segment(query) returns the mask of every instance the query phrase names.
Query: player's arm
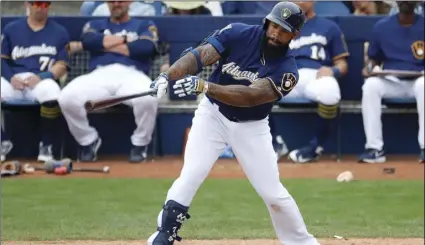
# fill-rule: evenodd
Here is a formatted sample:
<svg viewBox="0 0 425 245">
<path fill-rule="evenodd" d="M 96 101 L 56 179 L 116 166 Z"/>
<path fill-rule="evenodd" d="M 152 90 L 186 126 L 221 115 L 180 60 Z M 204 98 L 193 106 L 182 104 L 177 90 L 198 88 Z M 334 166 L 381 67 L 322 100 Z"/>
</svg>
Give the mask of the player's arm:
<svg viewBox="0 0 425 245">
<path fill-rule="evenodd" d="M 230 85 L 224 86 L 212 83 L 208 83 L 208 89 L 206 94 L 215 99 L 225 104 L 237 107 L 251 107 L 263 104 L 277 101 L 282 95 L 275 87 L 275 85 L 271 82 L 269 78 L 262 78 L 257 80 L 249 86 L 237 85 Z"/>
<path fill-rule="evenodd" d="M 349 55 L 349 53 L 346 41 L 344 35 L 340 29 L 337 25 L 335 25 L 331 32 L 332 37 L 331 38 L 331 42 L 328 44 L 330 45 L 331 53 L 333 61 L 333 67 L 331 67 L 333 75 L 335 78 L 339 78 L 345 75 L 348 71 L 348 65 L 347 58 Z"/>
<path fill-rule="evenodd" d="M 203 67 L 213 64 L 220 60 L 225 54 L 228 49 L 241 38 L 242 34 L 238 30 L 241 24 L 230 24 L 220 30 L 216 30 L 203 40 L 199 46 L 194 49 L 188 49 L 186 53 L 183 55 L 165 72 L 169 80 L 178 80 L 183 78 L 187 75 L 194 75 L 202 71 Z"/>
<path fill-rule="evenodd" d="M 384 60 L 384 56 L 383 52 L 381 48 L 381 42 L 380 35 L 382 35 L 379 30 L 379 25 L 376 25 L 373 30 L 372 33 L 367 49 L 366 55 L 367 60 L 368 60 L 362 72 L 364 76 L 368 77 L 370 73 L 375 66 L 379 66 L 381 65 L 383 60 Z"/>
<path fill-rule="evenodd" d="M 178 80 L 183 78 L 187 75 L 193 75 L 197 74 L 200 68 L 213 64 L 220 60 L 221 56 L 214 46 L 209 43 L 199 46 L 192 51 L 187 53 L 179 59 L 165 72 L 169 80 Z"/>
<path fill-rule="evenodd" d="M 133 59 L 140 59 L 152 57 L 156 52 L 158 44 L 158 33 L 157 28 L 153 22 L 149 22 L 148 28 L 141 26 L 137 37 L 133 39 L 131 36 L 125 39 L 125 43 L 113 47 L 105 50 L 107 51 L 119 53 L 125 56 L 127 56 Z"/>
<path fill-rule="evenodd" d="M 89 22 L 84 26 L 82 35 L 81 39 L 81 43 L 84 50 L 87 50 L 93 52 L 99 52 L 113 47 L 124 43 L 124 38 L 119 36 L 111 35 L 105 35 L 97 30 L 96 25 L 91 22 Z"/>
<path fill-rule="evenodd" d="M 55 79 L 53 80 L 58 80 L 66 74 L 69 69 L 69 64 L 70 42 L 70 38 L 68 32 L 64 29 L 63 32 L 59 34 L 58 34 L 61 38 L 60 43 L 57 48 L 58 52 L 55 58 L 55 61 L 51 68 L 46 71 L 42 71 L 37 75 L 39 76 L 41 80 L 48 78 Z"/>
<path fill-rule="evenodd" d="M 1 36 L 1 76 L 5 78 L 6 80 L 10 82 L 14 74 L 13 67 L 13 62 L 11 58 L 10 46 L 10 42 L 9 38 L 7 34 L 7 29 L 5 28 L 4 32 Z"/>
</svg>

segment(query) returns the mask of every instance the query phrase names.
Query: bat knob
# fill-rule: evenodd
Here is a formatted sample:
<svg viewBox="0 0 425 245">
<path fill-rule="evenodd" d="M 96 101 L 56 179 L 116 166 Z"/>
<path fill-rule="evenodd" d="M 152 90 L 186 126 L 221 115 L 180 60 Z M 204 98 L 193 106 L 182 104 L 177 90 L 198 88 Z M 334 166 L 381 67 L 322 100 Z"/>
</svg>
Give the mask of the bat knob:
<svg viewBox="0 0 425 245">
<path fill-rule="evenodd" d="M 109 166 L 105 166 L 103 169 L 104 174 L 105 173 L 109 173 L 110 171 L 110 167 Z"/>
</svg>

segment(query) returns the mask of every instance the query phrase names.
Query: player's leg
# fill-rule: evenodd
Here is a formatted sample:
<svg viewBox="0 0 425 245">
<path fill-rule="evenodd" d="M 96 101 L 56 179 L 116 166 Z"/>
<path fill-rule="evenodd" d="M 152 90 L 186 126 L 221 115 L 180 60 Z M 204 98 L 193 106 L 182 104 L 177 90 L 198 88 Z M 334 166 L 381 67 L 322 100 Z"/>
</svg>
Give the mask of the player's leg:
<svg viewBox="0 0 425 245">
<path fill-rule="evenodd" d="M 359 160 L 360 162 L 375 163 L 381 163 L 386 161 L 382 131 L 382 124 L 381 117 L 382 111 L 381 107 L 383 98 L 388 97 L 402 97 L 406 95 L 405 87 L 400 83 L 393 82 L 380 77 L 368 77 L 362 87 L 362 112 L 363 122 L 366 139 L 365 152 L 360 155 Z"/>
<path fill-rule="evenodd" d="M 136 125 L 136 129 L 131 137 L 131 141 L 133 146 L 130 153 L 129 161 L 135 163 L 144 161 L 147 156 L 147 147 L 151 141 L 157 118 L 158 101 L 155 97 L 149 96 L 145 96 L 123 102 L 125 105 L 132 106 Z M 117 91 L 117 95 L 127 95 L 147 91 L 151 82 L 150 78 L 142 72 L 129 68 L 123 66 L 124 81 L 118 89 Z"/>
<path fill-rule="evenodd" d="M 275 231 L 280 242 L 286 245 L 318 245 L 317 241 L 312 235 L 308 233 L 305 223 L 295 201 L 284 186 L 280 183 L 277 160 L 271 141 L 271 134 L 270 134 L 267 120 L 263 120 L 259 122 L 242 123 L 234 128 L 234 133 L 230 142 L 235 154 L 250 182 L 264 201 L 269 211 Z"/>
<path fill-rule="evenodd" d="M 338 113 L 338 106 L 341 96 L 339 85 L 337 80 L 333 77 L 328 76 L 317 79 L 313 79 L 313 81 L 307 84 L 305 88 L 305 97 L 316 102 L 318 105 L 318 109 L 316 123 L 316 131 L 315 135 L 308 145 L 299 149 L 292 151 L 289 155 L 290 159 L 298 163 L 303 163 L 310 162 L 319 158 L 323 151 L 323 146 L 331 131 L 332 125 Z"/>
<path fill-rule="evenodd" d="M 13 148 L 13 144 L 8 135 L 6 129 L 5 121 L 3 111 L 1 114 L 1 162 L 5 161 L 7 155 L 11 150 Z M 0 97 L 2 101 L 6 101 L 10 99 L 21 99 L 24 97 L 23 96 L 22 92 L 13 88 L 9 81 L 8 82 L 5 78 L 1 77 L 1 90 Z"/>
<path fill-rule="evenodd" d="M 79 157 L 80 161 L 88 162 L 95 161 L 97 157 L 97 152 L 101 144 L 101 140 L 96 129 L 89 124 L 87 112 L 84 108 L 84 103 L 88 100 L 100 99 L 111 94 L 107 86 L 108 75 L 112 75 L 110 74 L 101 72 L 106 71 L 106 67 L 100 71 L 95 70 L 91 73 L 77 77 L 64 87 L 59 97 L 59 103 L 63 114 L 72 135 L 80 146 Z M 103 81 L 106 84 L 102 84 Z"/>
<path fill-rule="evenodd" d="M 168 192 L 163 210 L 161 210 L 158 216 L 158 231 L 151 235 L 148 240 L 148 245 L 172 245 L 176 239 L 177 233 L 180 229 L 182 224 L 187 217 L 188 210 L 193 198 L 200 186 L 206 178 L 215 162 L 226 146 L 224 133 L 226 129 L 219 116 L 216 110 L 206 98 L 204 97 L 195 113 L 185 149 L 184 160 L 184 164 L 179 178 L 175 180 Z"/>
<path fill-rule="evenodd" d="M 40 104 L 40 121 L 41 141 L 39 146 L 39 150 L 38 161 L 47 161 L 53 159 L 52 146 L 53 148 L 53 140 L 55 136 L 59 131 L 60 119 L 61 112 L 58 103 L 58 99 L 60 92 L 60 88 L 59 84 L 55 81 L 51 79 L 44 79 L 37 84 L 30 92 L 27 97 L 34 97 Z"/>
<path fill-rule="evenodd" d="M 423 76 L 415 80 L 414 87 L 414 94 L 416 99 L 418 115 L 419 128 L 418 137 L 419 145 L 421 150 L 420 157 L 420 163 L 424 163 L 424 137 L 425 139 L 424 130 L 424 109 L 425 111 L 424 104 L 424 76 Z"/>
</svg>

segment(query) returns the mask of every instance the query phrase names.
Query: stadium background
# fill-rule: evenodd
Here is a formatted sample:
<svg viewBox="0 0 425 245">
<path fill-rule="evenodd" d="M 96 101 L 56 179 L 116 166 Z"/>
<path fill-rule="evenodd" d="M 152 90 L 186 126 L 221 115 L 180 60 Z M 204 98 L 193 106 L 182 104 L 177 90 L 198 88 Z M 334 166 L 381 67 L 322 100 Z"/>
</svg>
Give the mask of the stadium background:
<svg viewBox="0 0 425 245">
<path fill-rule="evenodd" d="M 336 16 L 330 12 L 322 14 L 335 21 L 341 28 L 345 35 L 351 55 L 349 59 L 349 73 L 340 82 L 342 94 L 341 114 L 336 125 L 337 129 L 325 145 L 326 154 L 360 154 L 364 148 L 365 141 L 360 107 L 361 87 L 364 81 L 361 75 L 363 63 L 364 44 L 368 39 L 372 25 L 384 15 L 359 16 L 349 13 L 342 14 L 335 9 Z M 150 75 L 153 80 L 159 74 L 159 66 L 169 54 L 170 62 L 175 61 L 181 51 L 190 46 L 194 46 L 210 32 L 232 22 L 243 22 L 251 24 L 262 24 L 263 15 L 226 15 L 221 17 L 201 16 L 156 16 L 140 17 L 154 20 L 159 29 L 162 52 L 153 62 L 153 67 Z M 180 155 L 183 149 L 186 129 L 190 127 L 191 121 L 196 105 L 196 97 L 180 101 L 169 92 L 170 98 L 161 103 L 154 137 L 149 152 L 156 155 Z M 417 137 L 417 116 L 414 104 L 383 101 L 383 117 L 385 146 L 388 154 L 418 154 Z M 9 157 L 33 157 L 37 155 L 38 147 L 38 132 L 37 128 L 38 105 L 18 104 L 1 105 L 5 116 L 5 125 L 15 145 Z M 127 154 L 130 146 L 129 136 L 134 126 L 132 110 L 119 106 L 112 109 L 89 115 L 91 123 L 97 127 L 104 141 L 99 155 L 116 155 Z M 294 149 L 306 142 L 312 134 L 310 125 L 314 122 L 314 105 L 307 103 L 277 103 L 271 118 L 275 123 L 277 133 L 283 136 L 289 148 Z M 81 16 L 80 10 L 81 0 L 71 2 L 57 2 L 51 6 L 50 16 L 68 29 L 72 40 L 78 40 L 83 26 L 89 19 L 98 17 Z M 62 147 L 54 154 L 57 156 L 76 157 L 77 146 L 63 121 L 61 134 L 56 138 Z M 26 13 L 22 2 L 2 2 L 2 27 L 9 22 Z M 67 81 L 80 74 L 86 72 L 89 56 L 84 52 L 73 55 L 70 72 Z M 201 75 L 205 77 L 211 72 L 212 68 L 208 66 Z"/>
</svg>

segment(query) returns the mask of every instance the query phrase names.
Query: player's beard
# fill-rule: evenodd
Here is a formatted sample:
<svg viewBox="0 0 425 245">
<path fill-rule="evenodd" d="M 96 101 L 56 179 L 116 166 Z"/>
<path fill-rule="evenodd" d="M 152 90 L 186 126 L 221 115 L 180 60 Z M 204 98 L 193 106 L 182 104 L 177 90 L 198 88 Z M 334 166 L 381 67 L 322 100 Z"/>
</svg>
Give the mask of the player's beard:
<svg viewBox="0 0 425 245">
<path fill-rule="evenodd" d="M 117 20 L 121 20 L 122 19 L 126 16 L 127 10 L 121 7 L 114 9 L 111 11 L 112 13 L 111 15 L 113 19 Z"/>
<path fill-rule="evenodd" d="M 264 53 L 266 57 L 271 58 L 275 58 L 280 57 L 286 55 L 289 45 L 281 44 L 278 46 L 276 46 L 269 44 L 269 39 L 265 33 L 262 38 L 261 48 Z"/>
</svg>

